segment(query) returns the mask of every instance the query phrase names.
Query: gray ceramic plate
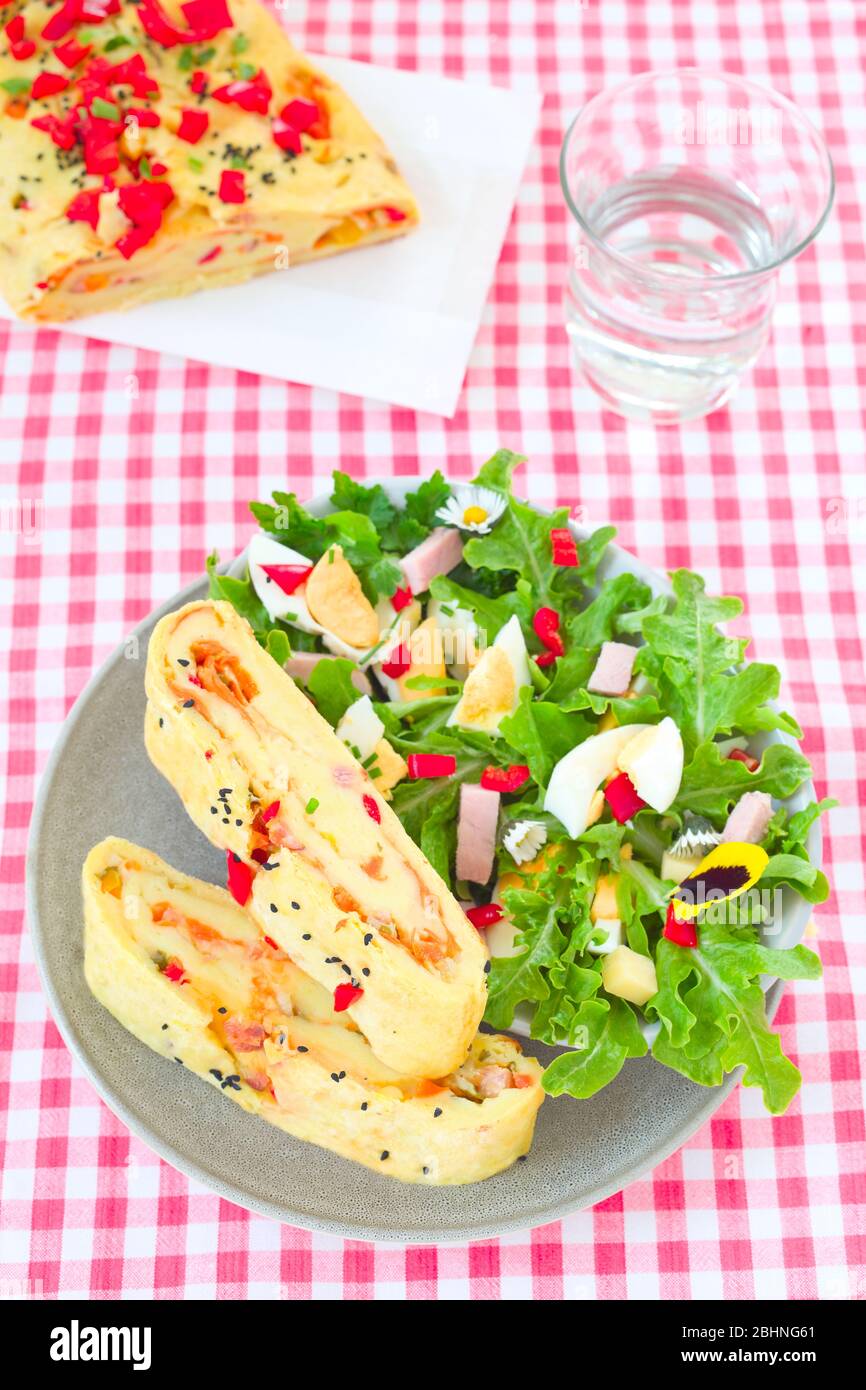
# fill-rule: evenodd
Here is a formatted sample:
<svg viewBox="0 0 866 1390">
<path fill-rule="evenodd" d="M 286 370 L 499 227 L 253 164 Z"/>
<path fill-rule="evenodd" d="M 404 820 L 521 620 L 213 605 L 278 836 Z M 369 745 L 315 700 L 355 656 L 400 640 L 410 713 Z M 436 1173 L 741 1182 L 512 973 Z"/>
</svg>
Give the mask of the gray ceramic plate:
<svg viewBox="0 0 866 1390">
<path fill-rule="evenodd" d="M 66 1042 L 109 1108 L 168 1162 L 239 1205 L 279 1221 L 356 1238 L 405 1242 L 460 1242 L 542 1224 L 599 1201 L 628 1185 L 681 1146 L 712 1114 L 737 1079 L 708 1092 L 647 1058 L 628 1062 L 619 1077 L 593 1100 L 547 1099 L 540 1110 L 535 1142 L 527 1160 L 484 1183 L 461 1188 L 433 1189 L 400 1184 L 292 1138 L 241 1111 L 216 1092 L 139 1045 L 91 996 L 84 981 L 79 876 L 88 849 L 107 835 L 121 835 L 153 849 L 181 870 L 223 883 L 224 861 L 198 834 L 171 789 L 151 767 L 143 745 L 143 667 L 150 631 L 160 615 L 204 594 L 205 584 L 196 582 L 147 619 L 90 682 L 69 715 L 44 775 L 31 826 L 28 856 L 28 913 L 38 964 L 54 1017 Z M 809 912 L 798 899 L 786 909 L 779 942 L 788 946 L 800 938 Z M 663 585 L 623 550 L 611 555 L 611 572 L 626 568 Z M 816 829 L 809 847 L 814 861 L 820 863 L 820 838 Z M 530 1042 L 527 1048 L 545 1062 L 553 1052 Z M 779 985 L 770 990 L 770 1008 L 778 1002 Z M 387 484 L 396 498 L 406 485 Z M 795 804 L 812 796 L 806 787 Z"/>
</svg>

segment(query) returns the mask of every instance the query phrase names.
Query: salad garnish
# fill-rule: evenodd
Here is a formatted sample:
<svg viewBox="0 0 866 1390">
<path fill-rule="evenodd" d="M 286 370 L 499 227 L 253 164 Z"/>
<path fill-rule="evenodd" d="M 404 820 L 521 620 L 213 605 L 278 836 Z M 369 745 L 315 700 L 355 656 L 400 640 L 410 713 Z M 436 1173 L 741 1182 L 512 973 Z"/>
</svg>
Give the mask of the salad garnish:
<svg viewBox="0 0 866 1390">
<path fill-rule="evenodd" d="M 396 505 L 384 490 L 335 472 L 330 513 L 315 517 L 289 492 L 250 507 L 260 527 L 243 579 L 219 574 L 215 554 L 208 559 L 211 596 L 232 602 L 276 661 L 288 667 L 362 764 L 486 939 L 492 960 L 485 1018 L 495 1029 L 509 1028 L 517 1010 L 531 1010 L 531 1037 L 552 1045 L 568 1043 L 543 1076 L 548 1092 L 588 1098 L 614 1079 L 628 1058 L 646 1055 L 707 1087 L 742 1065 L 744 1084 L 759 1087 L 772 1114 L 785 1110 L 801 1080 L 767 1021 L 761 977 L 815 980 L 822 971 L 818 957 L 804 946 L 774 948 L 774 923 L 783 887 L 819 904 L 830 889 L 806 849 L 810 827 L 835 801 L 822 800 L 792 813 L 784 803 L 811 776 L 796 720 L 776 705 L 781 678 L 775 666 L 744 659 L 748 640 L 727 635 L 723 625 L 743 611 L 739 598 L 709 596 L 701 577 L 682 568 L 671 575 L 671 593 L 657 593 L 631 572 L 605 577 L 602 564 L 614 527 L 575 537 L 566 507 L 547 513 L 513 495 L 512 474 L 524 459 L 503 448 L 484 464 L 471 486 L 450 486 L 438 471 Z"/>
</svg>

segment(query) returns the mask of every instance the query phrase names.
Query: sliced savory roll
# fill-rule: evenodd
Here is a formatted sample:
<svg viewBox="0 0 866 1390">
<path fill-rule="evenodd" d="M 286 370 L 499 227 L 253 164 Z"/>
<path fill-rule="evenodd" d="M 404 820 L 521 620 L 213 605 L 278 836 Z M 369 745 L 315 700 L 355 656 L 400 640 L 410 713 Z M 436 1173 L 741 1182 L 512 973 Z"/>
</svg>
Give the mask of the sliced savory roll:
<svg viewBox="0 0 866 1390">
<path fill-rule="evenodd" d="M 180 874 L 148 851 L 121 839 L 107 839 L 93 849 L 84 864 L 85 974 L 93 994 L 137 1039 L 227 1093 L 244 1108 L 288 1132 L 403 1181 L 435 1185 L 475 1182 L 505 1168 L 528 1150 L 542 1093 L 538 1062 L 522 1055 L 518 1042 L 499 1036 L 477 1035 L 459 1071 L 436 1082 L 411 1077 L 378 1060 L 348 1014 L 335 1012 L 329 992 L 302 972 L 226 891 Z"/>
<path fill-rule="evenodd" d="M 151 759 L 177 790 L 191 818 L 215 845 L 229 852 L 230 887 L 243 906 L 253 877 L 250 908 L 293 960 L 331 992 L 342 986 L 337 1005 L 347 1007 L 381 1061 L 413 1075 L 436 1077 L 450 1072 L 464 1060 L 484 1010 L 487 954 L 476 931 L 362 767 L 284 670 L 258 645 L 249 626 L 229 604 L 201 600 L 161 619 L 151 638 L 146 671 L 147 696 L 146 745 Z"/>
</svg>

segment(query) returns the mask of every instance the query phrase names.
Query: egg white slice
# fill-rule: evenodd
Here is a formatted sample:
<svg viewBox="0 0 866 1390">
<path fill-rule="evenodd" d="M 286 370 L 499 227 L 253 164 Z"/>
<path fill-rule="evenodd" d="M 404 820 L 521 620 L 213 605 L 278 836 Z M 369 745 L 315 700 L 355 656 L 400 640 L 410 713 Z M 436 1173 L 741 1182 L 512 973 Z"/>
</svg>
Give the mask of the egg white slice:
<svg viewBox="0 0 866 1390">
<path fill-rule="evenodd" d="M 369 696 L 364 695 L 348 708 L 338 723 L 335 730 L 338 737 L 364 762 L 374 753 L 377 744 L 383 736 L 385 731 L 383 722 L 376 713 Z"/>
<path fill-rule="evenodd" d="M 487 648 L 466 680 L 463 693 L 448 721 L 450 725 L 497 734 L 501 720 L 517 708 L 521 690 L 531 685 L 528 653 L 519 621 L 515 614 L 500 630 L 491 646 Z M 513 676 L 511 705 L 505 710 L 494 704 L 485 706 L 485 695 L 489 690 L 492 698 L 501 673 L 504 655 Z M 473 704 L 481 703 L 480 712 L 473 713 L 467 706 L 467 693 Z"/>
<path fill-rule="evenodd" d="M 602 782 L 617 770 L 617 760 L 629 743 L 651 726 L 635 724 L 617 727 L 591 736 L 568 753 L 555 765 L 550 778 L 543 808 L 559 819 L 571 838 L 577 839 L 586 829 L 589 823 L 591 802 Z"/>
<path fill-rule="evenodd" d="M 684 746 L 678 726 L 670 716 L 666 716 L 659 725 L 647 727 L 639 738 L 630 741 L 618 754 L 617 764 L 620 770 L 627 773 L 641 799 L 659 813 L 666 811 L 676 798 L 682 777 L 684 762 Z"/>
</svg>

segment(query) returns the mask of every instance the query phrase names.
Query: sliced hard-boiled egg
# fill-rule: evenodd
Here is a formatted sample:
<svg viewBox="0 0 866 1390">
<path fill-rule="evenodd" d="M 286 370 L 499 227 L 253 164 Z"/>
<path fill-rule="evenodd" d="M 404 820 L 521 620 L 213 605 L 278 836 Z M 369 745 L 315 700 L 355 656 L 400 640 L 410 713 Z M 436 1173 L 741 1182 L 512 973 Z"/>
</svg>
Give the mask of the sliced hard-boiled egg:
<svg viewBox="0 0 866 1390">
<path fill-rule="evenodd" d="M 352 647 L 363 650 L 372 647 L 378 642 L 380 634 L 379 622 L 374 607 L 364 593 L 359 578 L 346 559 L 340 546 L 333 544 L 317 562 L 305 585 L 305 599 L 312 618 L 339 640 Z"/>
<path fill-rule="evenodd" d="M 361 762 L 365 762 L 374 752 L 384 733 L 384 724 L 376 713 L 369 696 L 364 695 L 348 708 L 336 726 L 337 736 L 345 743 Z"/>
<path fill-rule="evenodd" d="M 676 798 L 682 777 L 684 758 L 684 748 L 680 731 L 672 718 L 668 715 L 657 725 L 646 728 L 636 737 L 628 741 L 617 756 L 617 767 L 628 775 L 639 797 L 657 812 L 665 812 Z"/>
<path fill-rule="evenodd" d="M 531 684 L 528 656 L 525 642 L 518 618 L 513 615 L 499 632 L 491 646 L 486 649 L 466 680 L 462 695 L 450 717 L 448 722 L 463 728 L 496 733 L 503 718 L 513 713 L 518 706 L 521 690 Z"/>
<path fill-rule="evenodd" d="M 423 700 L 448 693 L 445 687 L 412 688 L 407 682 L 416 677 L 446 679 L 446 673 L 441 634 L 434 618 L 427 618 L 412 631 L 399 628 L 395 638 L 389 641 L 377 659 L 376 674 L 391 700 L 408 702 Z"/>
<path fill-rule="evenodd" d="M 442 633 L 446 666 L 449 674 L 458 680 L 465 681 L 469 673 L 478 663 L 482 650 L 478 625 L 473 613 L 468 609 L 443 600 L 431 599 L 427 606 L 427 616 L 435 619 Z"/>
<path fill-rule="evenodd" d="M 644 732 L 650 726 L 634 724 L 614 728 L 590 737 L 566 754 L 555 766 L 551 775 L 543 809 L 558 818 L 572 838 L 578 838 L 588 827 L 597 805 L 596 794 L 602 782 L 616 772 L 617 760 L 630 741 Z"/>
</svg>

